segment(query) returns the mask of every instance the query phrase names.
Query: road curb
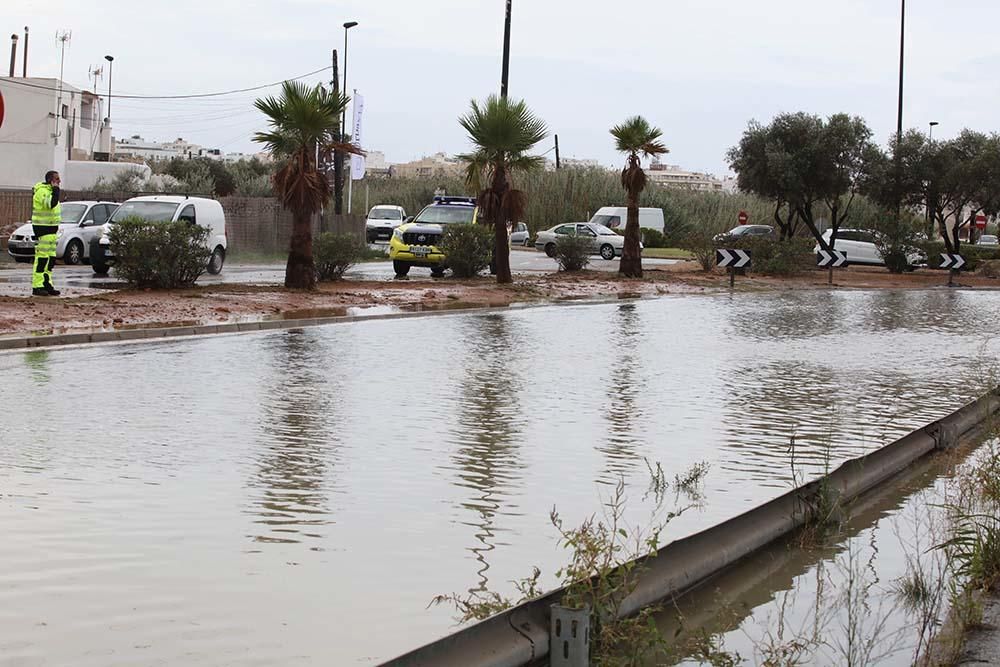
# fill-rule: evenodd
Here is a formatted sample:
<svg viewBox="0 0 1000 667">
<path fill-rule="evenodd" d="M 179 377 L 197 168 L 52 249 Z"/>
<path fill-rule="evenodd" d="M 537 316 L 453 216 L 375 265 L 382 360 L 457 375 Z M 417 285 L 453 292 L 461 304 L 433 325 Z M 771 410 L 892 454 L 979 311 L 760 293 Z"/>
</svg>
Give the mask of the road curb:
<svg viewBox="0 0 1000 667">
<path fill-rule="evenodd" d="M 0 351 L 18 351 L 89 344 L 155 340 L 160 339 L 198 337 L 215 335 L 298 329 L 325 325 L 412 318 L 419 317 L 516 311 L 530 308 L 563 305 L 598 305 L 647 298 L 632 292 L 614 297 L 603 297 L 599 299 L 576 299 L 542 302 L 516 302 L 511 304 L 431 309 L 367 315 L 351 315 L 225 323 L 145 328 L 0 338 Z"/>
</svg>

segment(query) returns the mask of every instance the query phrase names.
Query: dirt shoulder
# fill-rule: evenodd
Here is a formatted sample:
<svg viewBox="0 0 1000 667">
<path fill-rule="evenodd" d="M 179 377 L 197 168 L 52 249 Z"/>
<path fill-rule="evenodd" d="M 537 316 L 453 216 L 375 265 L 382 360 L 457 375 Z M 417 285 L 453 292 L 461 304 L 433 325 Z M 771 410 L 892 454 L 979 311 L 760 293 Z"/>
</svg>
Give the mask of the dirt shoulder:
<svg viewBox="0 0 1000 667">
<path fill-rule="evenodd" d="M 170 291 L 121 290 L 83 296 L 54 298 L 0 297 L 0 335 L 59 333 L 180 324 L 208 324 L 259 319 L 300 318 L 347 314 L 349 308 L 368 306 L 394 307 L 406 310 L 508 305 L 512 303 L 708 292 L 728 289 L 728 278 L 722 271 L 702 273 L 692 261 L 646 271 L 644 279 L 623 279 L 612 273 L 590 271 L 573 274 L 517 275 L 514 285 L 499 286 L 489 277 L 468 280 L 446 279 L 414 279 L 402 281 L 347 281 L 325 284 L 311 292 L 290 291 L 277 286 L 217 285 Z M 834 272 L 834 289 L 921 289 L 946 286 L 947 274 L 936 271 L 920 271 L 912 274 L 892 275 L 881 269 L 855 267 Z M 828 289 L 826 272 L 814 271 L 794 277 L 736 276 L 736 290 Z M 956 282 L 966 288 L 1000 288 L 1000 280 L 963 274 Z"/>
</svg>

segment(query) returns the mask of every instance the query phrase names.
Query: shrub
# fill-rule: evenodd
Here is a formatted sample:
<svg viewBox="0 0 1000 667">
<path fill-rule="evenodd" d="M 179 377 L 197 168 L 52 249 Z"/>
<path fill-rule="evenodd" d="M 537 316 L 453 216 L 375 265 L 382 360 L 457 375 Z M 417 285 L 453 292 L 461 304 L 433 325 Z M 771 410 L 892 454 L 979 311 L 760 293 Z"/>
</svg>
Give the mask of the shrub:
<svg viewBox="0 0 1000 667">
<path fill-rule="evenodd" d="M 138 217 L 131 217 L 112 224 L 109 234 L 110 247 L 115 256 L 116 274 L 131 285 L 138 287 L 163 288 L 174 288 L 192 285 L 206 269 L 212 252 L 207 247 L 210 229 L 185 222 L 150 222 Z"/>
<path fill-rule="evenodd" d="M 678 247 L 689 251 L 694 257 L 701 267 L 703 271 L 711 271 L 715 264 L 715 256 L 716 244 L 713 239 L 713 235 L 709 230 L 703 229 L 689 230 L 687 233 L 678 239 Z"/>
<path fill-rule="evenodd" d="M 738 248 L 751 251 L 750 270 L 766 275 L 789 276 L 815 267 L 815 256 L 812 252 L 816 241 L 811 238 L 797 237 L 782 241 L 759 237 L 748 237 L 736 238 L 730 237 L 724 247 Z"/>
<path fill-rule="evenodd" d="M 556 247 L 555 258 L 561 270 L 569 272 L 582 270 L 589 264 L 591 255 L 593 251 L 592 242 L 589 237 L 570 235 L 560 235 L 556 241 Z"/>
<path fill-rule="evenodd" d="M 974 271 L 978 269 L 982 262 L 1000 259 L 1000 249 L 966 244 L 962 244 L 959 249 L 959 253 L 966 261 L 963 271 Z M 931 268 L 938 268 L 941 260 L 941 254 L 945 252 L 945 244 L 941 241 L 933 241 L 917 244 L 927 253 L 927 265 Z"/>
<path fill-rule="evenodd" d="M 337 234 L 330 232 L 319 234 L 313 241 L 313 254 L 317 281 L 332 281 L 339 280 L 348 269 L 363 258 L 365 254 L 366 246 L 354 236 L 349 234 Z"/>
<path fill-rule="evenodd" d="M 644 227 L 640 229 L 641 233 L 641 240 L 644 246 L 648 248 L 662 248 L 667 247 L 663 233 L 657 230 Z"/>
<path fill-rule="evenodd" d="M 475 224 L 455 224 L 445 226 L 444 234 L 440 243 L 440 248 L 446 256 L 448 266 L 456 277 L 463 278 L 473 277 L 489 266 L 492 256 L 494 241 L 494 231 L 490 226 Z"/>
</svg>

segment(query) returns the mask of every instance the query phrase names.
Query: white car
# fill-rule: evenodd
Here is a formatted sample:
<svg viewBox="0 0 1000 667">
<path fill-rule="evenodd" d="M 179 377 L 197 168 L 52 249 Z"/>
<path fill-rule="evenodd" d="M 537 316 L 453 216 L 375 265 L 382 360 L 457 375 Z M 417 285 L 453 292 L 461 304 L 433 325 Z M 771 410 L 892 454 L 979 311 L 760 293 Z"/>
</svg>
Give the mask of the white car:
<svg viewBox="0 0 1000 667">
<path fill-rule="evenodd" d="M 175 222 L 182 221 L 209 228 L 210 232 L 206 247 L 212 251 L 207 269 L 210 274 L 221 273 L 226 256 L 227 242 L 225 216 L 221 204 L 213 199 L 175 195 L 155 195 L 131 198 L 120 205 L 111 218 L 101 229 L 102 233 L 91 241 L 91 264 L 95 274 L 106 275 L 116 260 L 110 246 L 108 234 L 112 225 L 118 220 L 136 217 L 152 222 Z"/>
<path fill-rule="evenodd" d="M 376 205 L 371 208 L 366 219 L 366 236 L 368 243 L 388 243 L 391 238 L 394 229 L 403 223 L 406 218 L 406 213 L 403 207 L 394 205 Z"/>
<path fill-rule="evenodd" d="M 980 236 L 978 241 L 976 245 L 983 246 L 996 247 L 1000 244 L 996 235 L 985 235 Z"/>
<path fill-rule="evenodd" d="M 510 244 L 513 246 L 519 246 L 530 247 L 530 233 L 526 224 L 522 222 L 515 225 L 510 235 Z"/>
<path fill-rule="evenodd" d="M 610 261 L 622 254 L 624 245 L 624 237 L 602 224 L 590 223 L 568 223 L 562 225 L 558 225 L 547 230 L 539 232 L 536 238 L 535 245 L 536 249 L 545 252 L 547 256 L 554 258 L 559 237 L 566 235 L 576 235 L 589 237 L 592 241 L 593 252 Z"/>
<path fill-rule="evenodd" d="M 872 231 L 853 229 L 839 229 L 834 249 L 845 253 L 848 265 L 865 265 L 884 266 L 885 262 L 875 243 L 875 237 Z M 926 262 L 926 256 L 919 251 L 908 252 L 907 259 L 910 267 L 916 267 Z M 828 245 L 833 231 L 828 229 L 821 234 L 823 239 Z M 814 253 L 818 253 L 821 245 L 815 244 Z"/>
<path fill-rule="evenodd" d="M 118 203 L 101 201 L 75 201 L 60 204 L 61 220 L 57 234 L 56 256 L 68 265 L 77 265 L 89 260 L 91 240 L 99 234 L 101 226 L 105 224 L 118 207 Z M 14 230 L 8 241 L 8 254 L 18 262 L 27 263 L 33 261 L 36 242 L 30 221 Z"/>
</svg>

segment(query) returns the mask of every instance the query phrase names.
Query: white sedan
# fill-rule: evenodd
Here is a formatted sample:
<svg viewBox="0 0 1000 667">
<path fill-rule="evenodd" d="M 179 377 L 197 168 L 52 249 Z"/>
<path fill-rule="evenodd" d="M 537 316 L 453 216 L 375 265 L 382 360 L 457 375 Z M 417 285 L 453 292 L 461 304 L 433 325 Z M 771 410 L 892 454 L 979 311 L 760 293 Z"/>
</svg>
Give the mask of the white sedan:
<svg viewBox="0 0 1000 667">
<path fill-rule="evenodd" d="M 89 259 L 90 241 L 100 234 L 101 226 L 105 224 L 119 205 L 113 202 L 93 201 L 75 201 L 60 204 L 61 220 L 57 234 L 56 256 L 66 264 L 77 265 Z M 37 240 L 34 236 L 31 223 L 28 222 L 15 229 L 8 241 L 8 254 L 18 262 L 31 262 L 34 257 L 34 250 Z"/>
<path fill-rule="evenodd" d="M 624 244 L 624 237 L 604 225 L 595 223 L 566 223 L 538 233 L 535 243 L 536 249 L 543 251 L 550 257 L 554 257 L 559 237 L 567 235 L 585 236 L 591 239 L 594 254 L 598 254 L 606 260 L 612 260 L 617 256 L 621 256 Z"/>
<path fill-rule="evenodd" d="M 875 242 L 875 236 L 873 232 L 867 230 L 851 229 L 839 229 L 834 249 L 845 253 L 848 265 L 865 265 L 884 266 L 885 262 Z M 921 251 L 915 250 L 907 254 L 907 259 L 911 269 L 926 263 L 926 255 Z M 829 245 L 832 233 L 828 228 L 822 235 L 823 240 Z M 814 248 L 814 253 L 818 253 L 820 249 L 818 242 Z"/>
</svg>

